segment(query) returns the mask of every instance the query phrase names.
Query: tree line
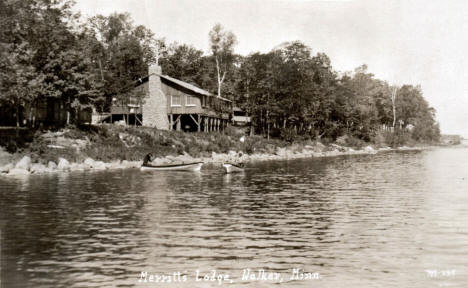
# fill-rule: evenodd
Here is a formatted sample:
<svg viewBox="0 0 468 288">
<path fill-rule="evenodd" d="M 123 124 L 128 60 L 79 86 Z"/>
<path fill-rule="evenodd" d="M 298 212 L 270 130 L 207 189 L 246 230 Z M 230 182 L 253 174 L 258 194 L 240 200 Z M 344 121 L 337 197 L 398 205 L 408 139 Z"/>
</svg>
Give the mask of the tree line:
<svg viewBox="0 0 468 288">
<path fill-rule="evenodd" d="M 334 71 L 328 56 L 323 53 L 313 54 L 311 48 L 299 41 L 281 44 L 267 53 L 256 52 L 246 56 L 238 55 L 233 51 L 237 42 L 235 35 L 218 24 L 206 35 L 212 52 L 208 54 L 190 45 L 166 42 L 164 38 L 157 38 L 146 26 L 134 24 L 128 13 L 115 13 L 108 16 L 98 15 L 85 20 L 71 9 L 74 2 L 67 0 L 9 0 L 0 2 L 0 106 L 2 113 L 9 111 L 18 118 L 25 106 L 33 107 L 37 103 L 49 97 L 63 100 L 71 110 L 93 107 L 99 112 L 108 112 L 113 101 L 124 105 L 137 96 L 131 88 L 140 79 L 148 75 L 148 65 L 158 63 L 162 68 L 163 73 L 198 86 L 232 100 L 252 117 L 252 131 L 270 137 L 280 137 L 291 141 L 298 138 L 320 139 L 334 139 L 346 135 L 367 141 L 374 141 L 384 130 L 407 135 L 416 140 L 436 141 L 440 135 L 439 128 L 435 118 L 435 110 L 428 105 L 419 86 L 407 85 L 396 87 L 374 77 L 364 65 L 347 74 Z"/>
<path fill-rule="evenodd" d="M 335 140 L 339 137 L 346 135 L 363 141 L 385 142 L 392 145 L 400 145 L 411 139 L 418 141 L 438 141 L 441 132 L 435 118 L 435 111 L 424 98 L 421 87 L 412 85 L 393 86 L 384 80 L 376 79 L 364 64 L 351 72 L 341 73 L 333 69 L 330 58 L 324 53 L 313 54 L 311 48 L 299 41 L 283 43 L 267 53 L 258 52 L 245 56 L 234 54 L 232 46 L 236 44 L 235 37 L 216 25 L 210 33 L 215 31 L 221 35 L 218 39 L 226 38 L 224 52 L 222 82 L 213 80 L 220 78 L 215 63 L 217 54 L 212 50 L 212 55 L 204 55 L 202 51 L 188 45 L 175 43 L 166 48 L 160 62 L 165 73 L 207 89 L 232 100 L 252 117 L 252 127 L 251 131 L 269 137 L 279 137 L 291 141 L 299 138 Z"/>
</svg>

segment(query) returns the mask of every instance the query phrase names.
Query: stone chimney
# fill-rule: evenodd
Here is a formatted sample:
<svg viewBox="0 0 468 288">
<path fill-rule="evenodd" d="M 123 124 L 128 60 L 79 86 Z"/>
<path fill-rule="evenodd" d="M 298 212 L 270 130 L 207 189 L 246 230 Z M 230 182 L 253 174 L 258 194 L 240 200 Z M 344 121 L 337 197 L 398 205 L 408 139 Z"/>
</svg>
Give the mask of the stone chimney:
<svg viewBox="0 0 468 288">
<path fill-rule="evenodd" d="M 149 67 L 148 94 L 145 98 L 142 109 L 143 115 L 143 126 L 155 127 L 155 128 L 163 130 L 169 130 L 169 123 L 167 113 L 167 98 L 162 90 L 161 77 L 161 66 L 153 65 Z"/>
</svg>

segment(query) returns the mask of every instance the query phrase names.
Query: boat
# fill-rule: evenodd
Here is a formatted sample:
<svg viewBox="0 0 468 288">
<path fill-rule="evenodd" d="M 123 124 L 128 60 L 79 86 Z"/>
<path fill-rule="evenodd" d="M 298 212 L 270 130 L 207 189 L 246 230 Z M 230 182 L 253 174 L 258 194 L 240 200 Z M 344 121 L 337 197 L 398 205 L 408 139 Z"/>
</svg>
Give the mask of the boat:
<svg viewBox="0 0 468 288">
<path fill-rule="evenodd" d="M 228 173 L 240 172 L 244 171 L 244 169 L 243 164 L 238 165 L 230 163 L 223 163 L 223 166 L 227 174 Z"/>
<path fill-rule="evenodd" d="M 141 170 L 144 171 L 163 171 L 167 170 L 178 171 L 200 171 L 201 168 L 204 163 L 202 162 L 195 162 L 193 163 L 174 164 L 168 165 L 158 165 L 144 164 L 141 166 Z"/>
</svg>

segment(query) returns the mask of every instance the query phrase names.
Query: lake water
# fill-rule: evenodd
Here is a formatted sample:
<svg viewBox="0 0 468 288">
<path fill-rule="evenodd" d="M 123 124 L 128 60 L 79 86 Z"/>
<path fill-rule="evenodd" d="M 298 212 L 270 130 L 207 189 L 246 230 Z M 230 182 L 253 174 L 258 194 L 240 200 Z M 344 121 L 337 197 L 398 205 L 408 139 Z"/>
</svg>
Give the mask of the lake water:
<svg viewBox="0 0 468 288">
<path fill-rule="evenodd" d="M 1 287 L 346 287 L 468 287 L 468 146 L 421 151 L 393 152 L 370 155 L 255 163 L 242 174 L 224 175 L 220 167 L 205 166 L 201 173 L 181 172 L 144 172 L 129 170 L 42 175 L 18 179 L 0 178 L 0 227 Z M 172 283 L 138 282 L 143 279 L 157 281 L 171 279 Z M 211 274 L 216 270 L 215 282 L 204 274 Z"/>
</svg>

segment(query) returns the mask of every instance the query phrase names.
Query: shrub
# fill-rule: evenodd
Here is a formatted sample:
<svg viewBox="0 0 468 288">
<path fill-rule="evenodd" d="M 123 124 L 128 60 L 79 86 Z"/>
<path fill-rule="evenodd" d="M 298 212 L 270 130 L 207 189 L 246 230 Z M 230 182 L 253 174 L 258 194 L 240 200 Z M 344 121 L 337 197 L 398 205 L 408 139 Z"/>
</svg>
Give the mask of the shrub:
<svg viewBox="0 0 468 288">
<path fill-rule="evenodd" d="M 405 145 L 410 144 L 412 143 L 411 139 L 411 135 L 408 131 L 397 129 L 395 129 L 393 133 L 389 131 L 385 133 L 385 142 L 392 147 L 396 147 Z"/>
<path fill-rule="evenodd" d="M 280 137 L 281 139 L 290 143 L 292 143 L 297 137 L 297 133 L 295 129 L 289 128 L 282 128 L 280 131 Z"/>
<path fill-rule="evenodd" d="M 360 149 L 366 145 L 366 142 L 356 137 L 350 136 L 348 136 L 345 141 L 346 145 L 347 146 L 355 148 Z"/>
</svg>

